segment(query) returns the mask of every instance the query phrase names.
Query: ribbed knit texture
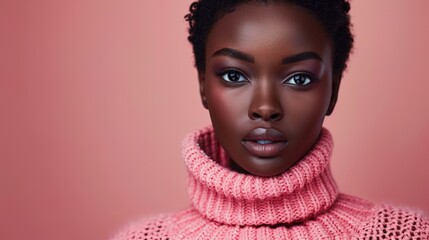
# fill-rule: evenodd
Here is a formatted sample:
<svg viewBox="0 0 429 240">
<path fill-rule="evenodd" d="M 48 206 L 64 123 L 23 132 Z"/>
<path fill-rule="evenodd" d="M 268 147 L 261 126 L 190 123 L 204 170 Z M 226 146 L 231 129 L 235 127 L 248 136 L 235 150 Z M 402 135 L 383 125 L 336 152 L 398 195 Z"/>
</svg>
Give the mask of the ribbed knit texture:
<svg viewBox="0 0 429 240">
<path fill-rule="evenodd" d="M 324 129 L 319 140 L 313 150 L 288 171 L 278 176 L 269 178 L 243 174 L 234 172 L 218 163 L 226 163 L 226 155 L 216 140 L 213 132 L 207 129 L 201 133 L 194 134 L 190 139 L 184 143 L 183 153 L 189 173 L 188 193 L 196 209 L 206 218 L 223 224 L 244 226 L 271 225 L 282 223 L 288 224 L 306 219 L 325 211 L 335 200 L 338 194 L 336 185 L 327 166 L 332 152 L 332 136 Z M 218 159 L 219 162 L 207 161 L 207 159 Z M 198 139 L 200 135 L 205 136 L 200 140 Z"/>
<path fill-rule="evenodd" d="M 429 223 L 425 215 L 414 210 L 383 205 L 375 205 L 358 198 L 339 193 L 330 171 L 329 164 L 333 146 L 332 137 L 328 130 L 323 129 L 316 144 L 300 161 L 283 174 L 273 177 L 261 177 L 234 172 L 228 168 L 229 158 L 216 139 L 212 128 L 208 127 L 188 136 L 183 143 L 183 154 L 188 172 L 188 193 L 192 203 L 191 207 L 177 213 L 160 215 L 144 219 L 129 226 L 115 237 L 116 240 L 133 239 L 294 239 L 373 239 L 423 239 L 429 239 Z"/>
</svg>

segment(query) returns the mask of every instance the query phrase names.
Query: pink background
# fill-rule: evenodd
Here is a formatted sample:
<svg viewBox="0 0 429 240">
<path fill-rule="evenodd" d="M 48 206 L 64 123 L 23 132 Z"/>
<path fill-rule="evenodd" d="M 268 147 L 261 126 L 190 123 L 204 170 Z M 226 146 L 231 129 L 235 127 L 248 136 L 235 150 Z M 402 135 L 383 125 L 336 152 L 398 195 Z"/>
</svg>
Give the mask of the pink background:
<svg viewBox="0 0 429 240">
<path fill-rule="evenodd" d="M 193 64 L 191 48 L 186 39 L 186 23 L 183 18 L 191 1 L 142 0 L 116 1 L 77 0 L 71 1 L 43 0 L 37 1 L 1 0 L 0 8 L 0 239 L 52 239 L 75 240 L 106 239 L 129 221 L 149 214 L 180 210 L 188 205 L 185 187 L 185 170 L 180 154 L 181 141 L 186 134 L 209 123 L 208 113 L 202 108 L 198 95 L 196 73 Z M 334 135 L 335 147 L 332 168 L 341 190 L 376 202 L 383 201 L 411 206 L 429 211 L 429 147 L 429 103 L 428 99 L 429 43 L 429 2 L 395 0 L 355 1 L 351 4 L 356 37 L 356 48 L 340 90 L 339 102 L 333 116 L 327 118 L 326 125 Z"/>
</svg>

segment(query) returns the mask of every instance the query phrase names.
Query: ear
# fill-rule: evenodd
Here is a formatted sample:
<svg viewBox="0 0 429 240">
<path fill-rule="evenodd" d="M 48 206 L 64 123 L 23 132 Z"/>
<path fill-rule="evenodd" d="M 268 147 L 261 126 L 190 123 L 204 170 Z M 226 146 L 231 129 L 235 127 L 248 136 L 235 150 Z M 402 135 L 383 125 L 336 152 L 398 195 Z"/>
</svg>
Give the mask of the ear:
<svg viewBox="0 0 429 240">
<path fill-rule="evenodd" d="M 205 89 L 205 73 L 202 71 L 198 71 L 198 73 L 199 87 L 201 100 L 204 107 L 204 108 L 208 109 L 207 98 L 206 100 Z"/>
<path fill-rule="evenodd" d="M 326 114 L 327 116 L 331 115 L 335 107 L 338 97 L 339 89 L 342 77 L 342 73 L 334 73 L 332 80 L 333 82 L 332 87 L 332 91 L 330 103 Z"/>
</svg>

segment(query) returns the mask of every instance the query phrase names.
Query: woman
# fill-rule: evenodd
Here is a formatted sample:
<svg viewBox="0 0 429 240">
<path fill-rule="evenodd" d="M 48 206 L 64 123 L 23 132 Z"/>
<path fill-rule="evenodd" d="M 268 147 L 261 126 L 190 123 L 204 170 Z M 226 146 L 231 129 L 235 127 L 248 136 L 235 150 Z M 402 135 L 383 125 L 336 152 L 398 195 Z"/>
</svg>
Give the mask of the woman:
<svg viewBox="0 0 429 240">
<path fill-rule="evenodd" d="M 188 190 L 193 206 L 187 209 L 173 214 L 155 216 L 133 224 L 117 235 L 115 239 L 429 239 L 429 222 L 426 216 L 414 210 L 375 204 L 339 192 L 330 172 L 329 165 L 333 144 L 332 138 L 328 130 L 322 127 L 325 116 L 333 112 L 337 99 L 342 74 L 345 69 L 353 41 L 350 29 L 349 3 L 343 0 L 235 1 L 221 1 L 201 0 L 191 5 L 190 12 L 186 17 L 190 24 L 189 39 L 193 46 L 202 103 L 209 112 L 213 126 L 201 130 L 188 136 L 184 141 L 183 152 L 189 175 Z"/>
</svg>

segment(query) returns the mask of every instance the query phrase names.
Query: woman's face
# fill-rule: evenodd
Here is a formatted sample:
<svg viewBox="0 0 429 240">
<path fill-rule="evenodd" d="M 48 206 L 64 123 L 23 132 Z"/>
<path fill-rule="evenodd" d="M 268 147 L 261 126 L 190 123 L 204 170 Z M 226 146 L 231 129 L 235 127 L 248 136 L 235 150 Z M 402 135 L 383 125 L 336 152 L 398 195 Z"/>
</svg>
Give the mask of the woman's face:
<svg viewBox="0 0 429 240">
<path fill-rule="evenodd" d="M 287 170 L 309 151 L 318 138 L 324 118 L 329 108 L 333 107 L 335 101 L 331 101 L 332 95 L 336 96 L 337 92 L 332 92 L 333 77 L 332 68 L 332 45 L 321 24 L 317 19 L 298 6 L 281 3 L 252 3 L 240 5 L 232 12 L 225 15 L 216 22 L 208 35 L 206 45 L 206 67 L 204 72 L 199 72 L 200 90 L 202 99 L 209 112 L 216 135 L 221 144 L 230 157 L 232 168 L 237 171 L 262 176 L 274 176 Z"/>
</svg>

